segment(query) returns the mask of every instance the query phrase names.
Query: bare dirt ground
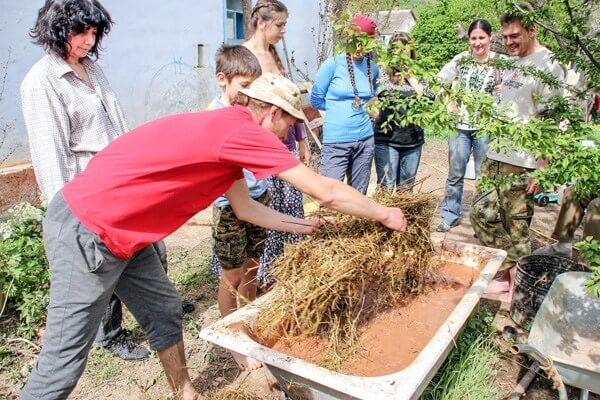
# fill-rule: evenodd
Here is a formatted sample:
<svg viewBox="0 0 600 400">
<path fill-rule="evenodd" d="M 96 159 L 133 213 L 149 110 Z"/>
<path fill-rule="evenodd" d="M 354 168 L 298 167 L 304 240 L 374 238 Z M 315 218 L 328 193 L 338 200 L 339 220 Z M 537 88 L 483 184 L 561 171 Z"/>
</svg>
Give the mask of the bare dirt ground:
<svg viewBox="0 0 600 400">
<path fill-rule="evenodd" d="M 184 336 L 189 372 L 197 390 L 206 395 L 224 387 L 242 388 L 255 394 L 256 398 L 276 400 L 280 398 L 277 390 L 271 390 L 273 381 L 265 367 L 251 373 L 240 373 L 229 354 L 200 339 L 198 333 L 205 326 L 215 321 L 219 316 L 216 306 L 216 284 L 206 267 L 210 249 L 210 210 L 204 210 L 166 240 L 170 256 L 170 275 L 184 298 L 194 301 L 197 310 L 184 319 Z M 78 400 L 99 399 L 169 399 L 168 385 L 156 355 L 143 362 L 130 363 L 118 360 L 95 348 L 92 353 L 85 373 L 71 397 Z M 7 344 L 17 359 L 8 367 L 0 365 L 0 398 L 12 399 L 17 397 L 19 388 L 33 364 L 39 343 L 14 341 Z M 418 178 L 427 177 L 420 190 L 434 192 L 441 200 L 447 171 L 447 145 L 445 141 L 431 139 L 425 144 Z M 506 353 L 498 364 L 496 370 L 496 386 L 501 394 L 499 398 L 506 398 L 530 364 L 529 360 Z M 433 232 L 432 235 L 470 243 L 478 244 L 470 225 L 467 214 L 474 191 L 474 181 L 466 181 L 463 202 L 464 214 L 461 225 L 444 234 Z M 552 204 L 544 208 L 537 207 L 532 228 L 550 235 L 559 207 Z M 559 398 L 545 377 L 539 374 L 524 398 L 548 400 Z M 500 331 L 506 325 L 514 325 L 508 315 L 508 310 L 492 297 L 486 300 L 496 311 L 496 325 Z M 130 316 L 126 322 L 126 326 L 142 344 L 147 345 L 142 333 Z M 532 233 L 534 249 L 549 242 Z M 579 391 L 575 389 L 569 391 L 571 400 L 579 397 Z M 591 395 L 591 399 L 600 400 L 600 396 Z M 520 340 L 524 339 L 526 334 L 521 331 Z M 499 342 L 508 345 L 499 335 Z"/>
</svg>

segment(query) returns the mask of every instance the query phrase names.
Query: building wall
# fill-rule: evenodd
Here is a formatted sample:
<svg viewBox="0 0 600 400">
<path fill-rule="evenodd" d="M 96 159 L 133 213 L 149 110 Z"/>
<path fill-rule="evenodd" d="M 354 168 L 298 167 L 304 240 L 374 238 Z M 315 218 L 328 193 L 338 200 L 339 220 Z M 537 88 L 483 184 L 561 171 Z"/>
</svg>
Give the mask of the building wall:
<svg viewBox="0 0 600 400">
<path fill-rule="evenodd" d="M 224 0 L 178 0 L 174 1 L 154 0 L 101 0 L 115 22 L 113 29 L 105 39 L 99 62 L 121 103 L 130 128 L 163 115 L 200 109 L 218 92 L 214 80 L 214 53 L 224 39 Z M 0 162 L 10 153 L 3 166 L 29 161 L 26 134 L 20 108 L 19 91 L 20 83 L 31 66 L 43 55 L 43 51 L 29 40 L 28 31 L 34 24 L 38 9 L 43 5 L 44 0 L 0 0 L 0 89 L 4 80 L 3 94 L 0 100 L 0 134 L 6 128 L 6 139 L 0 151 Z M 318 24 L 319 0 L 287 0 L 290 13 L 286 37 L 288 50 L 295 50 L 296 63 L 303 67 L 307 60 L 309 75 L 316 71 L 316 50 L 312 42 L 311 28 Z M 198 65 L 197 48 L 200 43 L 205 45 L 204 68 L 194 68 Z"/>
</svg>

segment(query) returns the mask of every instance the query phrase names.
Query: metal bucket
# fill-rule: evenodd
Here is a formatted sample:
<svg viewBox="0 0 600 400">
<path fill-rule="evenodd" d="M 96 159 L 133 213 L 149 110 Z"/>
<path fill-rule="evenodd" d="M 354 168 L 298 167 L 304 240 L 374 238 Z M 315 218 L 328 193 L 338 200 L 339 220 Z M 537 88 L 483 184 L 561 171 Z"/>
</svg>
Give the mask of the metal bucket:
<svg viewBox="0 0 600 400">
<path fill-rule="evenodd" d="M 513 321 L 525 329 L 530 330 L 532 322 L 549 289 L 557 276 L 562 273 L 570 271 L 585 271 L 585 266 L 578 264 L 567 258 L 555 256 L 537 255 L 531 255 L 520 258 L 517 264 L 517 270 L 515 278 L 515 282 L 510 311 L 510 315 Z"/>
</svg>

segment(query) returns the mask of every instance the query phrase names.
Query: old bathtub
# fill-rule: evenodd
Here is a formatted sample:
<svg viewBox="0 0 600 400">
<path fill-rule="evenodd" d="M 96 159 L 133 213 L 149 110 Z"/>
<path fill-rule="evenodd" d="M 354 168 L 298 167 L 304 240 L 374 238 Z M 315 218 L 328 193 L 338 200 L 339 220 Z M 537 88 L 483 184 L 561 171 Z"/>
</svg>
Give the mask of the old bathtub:
<svg viewBox="0 0 600 400">
<path fill-rule="evenodd" d="M 200 337 L 222 347 L 254 358 L 262 362 L 278 380 L 279 386 L 293 400 L 372 399 L 417 399 L 447 356 L 453 345 L 454 341 L 478 303 L 484 291 L 502 263 L 506 255 L 505 251 L 452 241 L 443 241 L 436 244 L 437 253 L 442 261 L 461 264 L 479 270 L 480 274 L 432 338 L 408 367 L 391 374 L 375 377 L 364 377 L 347 375 L 329 370 L 271 349 L 260 344 L 241 332 L 227 327 L 243 323 L 250 325 L 259 312 L 262 304 L 267 301 L 269 294 L 200 331 Z"/>
</svg>

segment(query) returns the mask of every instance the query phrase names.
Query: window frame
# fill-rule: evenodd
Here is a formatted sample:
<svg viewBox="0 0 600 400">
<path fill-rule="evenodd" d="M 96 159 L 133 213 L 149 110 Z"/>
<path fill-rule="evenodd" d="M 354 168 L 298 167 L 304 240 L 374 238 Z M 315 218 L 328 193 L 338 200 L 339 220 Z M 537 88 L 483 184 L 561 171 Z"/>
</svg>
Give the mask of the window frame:
<svg viewBox="0 0 600 400">
<path fill-rule="evenodd" d="M 228 0 L 223 0 L 223 42 L 229 45 L 240 44 L 245 41 L 244 32 L 244 17 L 243 2 L 240 1 L 241 8 L 240 10 L 234 9 L 230 9 L 228 6 Z M 234 14 L 233 23 L 233 32 L 236 38 L 228 38 L 228 28 L 229 16 L 230 12 Z M 239 37 L 240 29 L 238 25 L 241 21 L 241 37 Z"/>
</svg>

